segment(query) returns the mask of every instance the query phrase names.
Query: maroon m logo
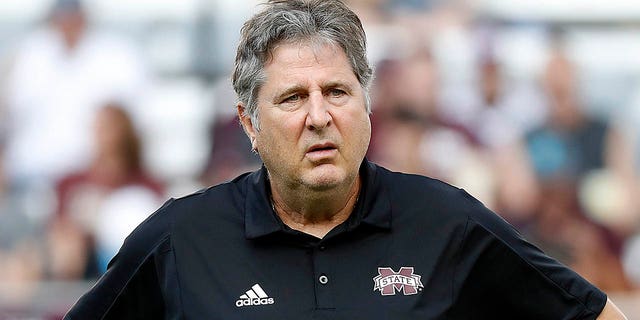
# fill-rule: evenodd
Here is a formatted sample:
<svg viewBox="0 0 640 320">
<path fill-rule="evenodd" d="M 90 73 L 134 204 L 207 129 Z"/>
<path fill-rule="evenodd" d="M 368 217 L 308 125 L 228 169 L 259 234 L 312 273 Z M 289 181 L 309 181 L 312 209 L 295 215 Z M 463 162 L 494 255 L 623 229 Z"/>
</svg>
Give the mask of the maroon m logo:
<svg viewBox="0 0 640 320">
<path fill-rule="evenodd" d="M 402 291 L 404 295 L 410 295 L 417 294 L 420 289 L 424 287 L 420 280 L 422 276 L 414 274 L 414 267 L 401 267 L 399 271 L 395 272 L 391 267 L 378 267 L 378 271 L 379 275 L 373 278 L 374 284 L 374 291 L 379 290 L 383 296 L 390 295 L 395 295 L 396 291 L 398 292 Z"/>
</svg>

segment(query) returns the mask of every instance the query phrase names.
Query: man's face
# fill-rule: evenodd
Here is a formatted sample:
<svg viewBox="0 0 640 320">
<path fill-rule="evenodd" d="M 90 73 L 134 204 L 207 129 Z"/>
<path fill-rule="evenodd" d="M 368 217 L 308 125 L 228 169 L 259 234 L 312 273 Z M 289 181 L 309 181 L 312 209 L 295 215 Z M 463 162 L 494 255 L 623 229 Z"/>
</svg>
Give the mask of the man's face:
<svg viewBox="0 0 640 320">
<path fill-rule="evenodd" d="M 342 49 L 336 46 L 326 45 L 313 47 L 305 44 L 283 44 L 274 49 L 272 58 L 265 66 L 266 81 L 258 93 L 258 110 L 260 125 L 260 131 L 255 130 L 245 116 L 242 120 L 249 135 L 254 138 L 253 145 L 258 151 L 274 182 L 293 189 L 303 186 L 313 190 L 327 190 L 345 183 L 352 183 L 357 175 L 360 164 L 365 155 L 371 135 L 370 120 L 365 108 L 365 100 L 364 93 Z"/>
</svg>

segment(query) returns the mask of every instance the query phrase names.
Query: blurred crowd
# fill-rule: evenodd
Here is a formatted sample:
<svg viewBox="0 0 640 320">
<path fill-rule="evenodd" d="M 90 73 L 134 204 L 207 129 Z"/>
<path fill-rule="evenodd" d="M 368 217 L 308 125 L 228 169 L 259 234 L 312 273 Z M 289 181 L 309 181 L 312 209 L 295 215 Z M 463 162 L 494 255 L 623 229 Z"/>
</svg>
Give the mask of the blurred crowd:
<svg viewBox="0 0 640 320">
<path fill-rule="evenodd" d="M 370 58 L 377 72 L 372 94 L 373 135 L 368 158 L 392 170 L 429 175 L 467 190 L 512 224 L 529 240 L 604 290 L 613 293 L 637 292 L 640 286 L 640 88 L 611 100 L 590 100 L 584 69 L 570 45 L 571 30 L 555 25 L 524 26 L 538 47 L 522 43 L 531 59 L 520 58 L 507 32 L 515 23 L 481 16 L 469 1 L 401 0 L 348 0 L 361 17 L 369 38 Z M 230 62 L 211 61 L 210 55 L 220 57 L 204 40 L 208 36 L 225 42 L 224 50 L 234 50 L 224 36 L 195 32 L 199 48 L 193 68 L 180 74 L 155 70 L 137 42 L 92 25 L 84 4 L 75 0 L 55 0 L 43 20 L 2 53 L 0 67 L 0 319 L 13 312 L 28 310 L 40 283 L 62 281 L 93 281 L 102 273 L 128 233 L 166 200 L 224 181 L 260 165 L 234 115 L 235 96 L 229 85 Z M 62 305 L 50 313 L 53 320 L 70 305 Z M 245 13 L 236 13 L 239 22 Z M 211 17 L 201 17 L 204 25 Z"/>
</svg>

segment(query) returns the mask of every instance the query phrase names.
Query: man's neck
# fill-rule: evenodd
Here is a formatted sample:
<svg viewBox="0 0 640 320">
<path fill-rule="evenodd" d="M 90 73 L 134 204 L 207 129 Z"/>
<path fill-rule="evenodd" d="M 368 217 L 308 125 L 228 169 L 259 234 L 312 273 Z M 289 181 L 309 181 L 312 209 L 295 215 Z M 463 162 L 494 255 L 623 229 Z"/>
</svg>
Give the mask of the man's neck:
<svg viewBox="0 0 640 320">
<path fill-rule="evenodd" d="M 352 212 L 357 201 L 361 186 L 359 175 L 352 183 L 342 188 L 336 188 L 331 190 L 318 192 L 308 191 L 290 191 L 281 192 L 273 183 L 271 184 L 272 196 L 272 202 L 274 210 L 284 223 L 291 228 L 314 236 L 318 238 L 322 238 L 335 227 L 348 219 Z"/>
</svg>

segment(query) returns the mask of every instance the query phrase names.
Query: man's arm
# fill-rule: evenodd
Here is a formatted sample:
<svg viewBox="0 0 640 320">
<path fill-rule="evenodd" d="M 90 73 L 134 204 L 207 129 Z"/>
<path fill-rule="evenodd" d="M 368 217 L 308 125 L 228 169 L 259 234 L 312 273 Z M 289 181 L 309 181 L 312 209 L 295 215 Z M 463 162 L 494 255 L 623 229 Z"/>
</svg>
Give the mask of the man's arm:
<svg viewBox="0 0 640 320">
<path fill-rule="evenodd" d="M 611 300 L 607 300 L 607 302 L 603 310 L 596 320 L 627 320 L 626 316 L 623 314 Z"/>
</svg>

